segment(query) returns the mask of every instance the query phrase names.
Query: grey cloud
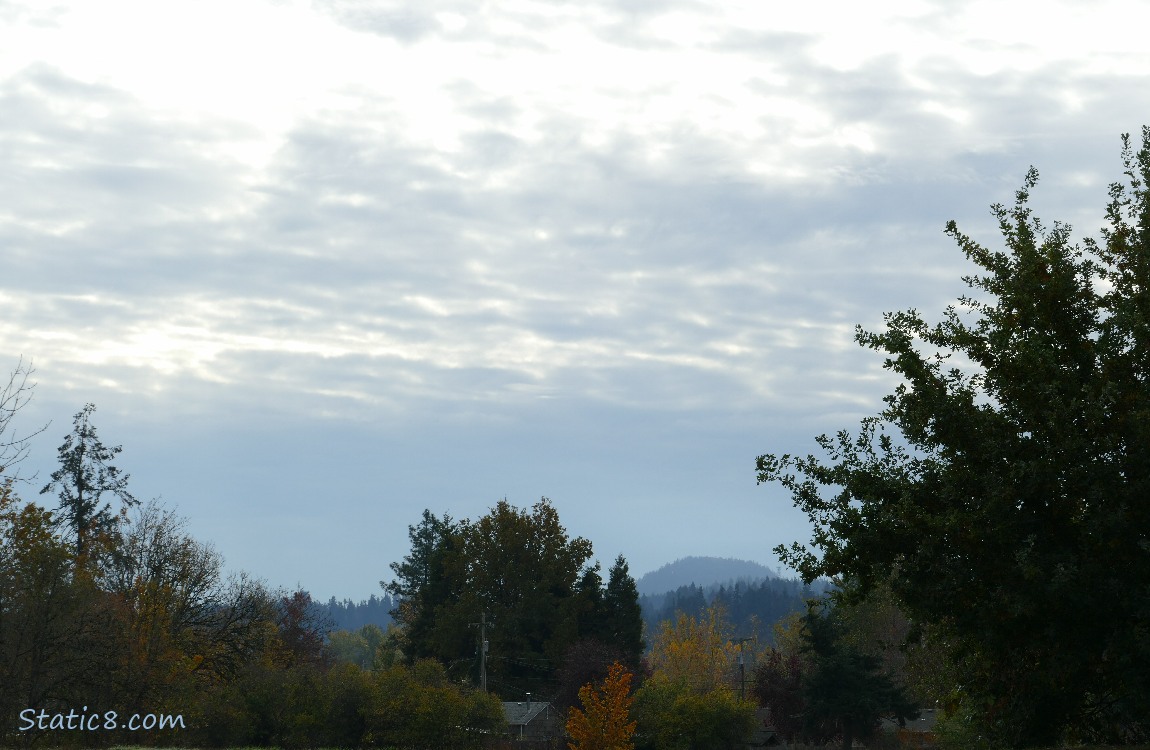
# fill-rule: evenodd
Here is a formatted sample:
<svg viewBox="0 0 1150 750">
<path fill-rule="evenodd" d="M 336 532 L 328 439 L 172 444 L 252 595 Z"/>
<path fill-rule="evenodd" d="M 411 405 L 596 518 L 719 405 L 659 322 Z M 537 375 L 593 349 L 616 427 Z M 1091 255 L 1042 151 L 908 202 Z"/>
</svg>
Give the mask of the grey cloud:
<svg viewBox="0 0 1150 750">
<path fill-rule="evenodd" d="M 434 33 L 438 28 L 429 6 L 390 0 L 316 0 L 313 5 L 350 28 L 393 38 L 404 43 L 416 42 Z"/>
<path fill-rule="evenodd" d="M 481 81 L 456 79 L 444 88 L 470 123 L 451 150 L 438 151 L 408 131 L 402 103 L 363 92 L 355 113 L 316 112 L 295 124 L 263 173 L 241 166 L 220 147 L 251 135 L 241 123 L 173 120 L 112 87 L 82 83 L 48 67 L 30 68 L 4 82 L 0 187 L 10 197 L 0 220 L 5 267 L 0 334 L 9 350 L 33 354 L 63 420 L 89 398 L 155 433 L 145 465 L 165 466 L 171 494 L 196 495 L 201 518 L 235 564 L 293 579 L 295 562 L 245 550 L 266 503 L 246 511 L 251 497 L 283 497 L 291 516 L 328 545 L 400 548 L 420 505 L 472 516 L 505 492 L 524 504 L 545 493 L 590 510 L 572 517 L 591 525 L 608 497 L 628 528 L 639 528 L 655 508 L 682 508 L 720 495 L 725 509 L 752 509 L 768 491 L 753 487 L 753 458 L 759 451 L 813 448 L 809 437 L 875 412 L 893 383 L 879 356 L 852 343 L 853 325 L 879 328 L 883 311 L 918 307 L 929 319 L 963 291 L 964 260 L 941 230 L 950 217 L 988 246 L 998 239 L 986 205 L 1010 200 L 1030 162 L 1045 175 L 1034 197 L 1043 216 L 1100 224 L 1106 183 L 1119 177 L 1117 130 L 1136 130 L 1150 90 L 1143 78 L 1086 75 L 1065 64 L 977 77 L 940 58 L 910 71 L 894 56 L 877 57 L 850 71 L 834 71 L 816 58 L 810 36 L 732 32 L 719 46 L 749 59 L 740 108 L 755 111 L 764 96 L 795 96 L 827 116 L 831 129 L 864 125 L 876 141 L 871 154 L 763 112 L 755 132 L 736 137 L 709 132 L 686 108 L 679 120 L 655 125 L 625 118 L 593 141 L 594 114 L 487 91 Z M 410 43 L 448 36 L 425 6 L 327 4 L 348 25 Z M 600 38 L 619 45 L 655 44 L 643 23 L 621 24 L 627 12 L 646 18 L 687 3 L 604 7 Z M 363 517 L 354 544 L 343 543 L 338 521 L 307 507 L 312 498 L 338 496 Z M 746 160 L 782 147 L 804 173 L 790 178 L 757 175 Z M 965 126 L 923 109 L 930 97 L 970 113 Z M 596 526 L 596 543 L 634 555 L 623 540 Z M 394 554 L 347 593 L 365 596 Z M 289 524 L 266 518 L 270 534 L 295 534 Z M 465 42 L 487 39 L 479 18 Z M 794 527 L 773 542 L 803 537 L 800 519 Z M 219 465 L 216 477 L 181 462 Z M 1060 95 L 1066 90 L 1082 98 L 1081 110 Z M 436 5 L 466 15 L 472 4 Z"/>
</svg>

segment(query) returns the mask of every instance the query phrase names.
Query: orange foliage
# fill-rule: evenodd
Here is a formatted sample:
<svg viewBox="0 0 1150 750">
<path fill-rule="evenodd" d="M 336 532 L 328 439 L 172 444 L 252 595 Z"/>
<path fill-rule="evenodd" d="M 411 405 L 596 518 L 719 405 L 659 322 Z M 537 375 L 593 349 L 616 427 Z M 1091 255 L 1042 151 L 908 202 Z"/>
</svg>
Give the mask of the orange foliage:
<svg viewBox="0 0 1150 750">
<path fill-rule="evenodd" d="M 579 697 L 585 709 L 571 708 L 566 728 L 573 741 L 567 744 L 570 750 L 633 750 L 634 744 L 631 738 L 637 726 L 636 721 L 629 721 L 629 710 L 634 697 L 630 695 L 630 685 L 633 675 L 617 662 L 610 667 L 608 676 L 599 690 L 589 683 L 579 690 Z"/>
</svg>

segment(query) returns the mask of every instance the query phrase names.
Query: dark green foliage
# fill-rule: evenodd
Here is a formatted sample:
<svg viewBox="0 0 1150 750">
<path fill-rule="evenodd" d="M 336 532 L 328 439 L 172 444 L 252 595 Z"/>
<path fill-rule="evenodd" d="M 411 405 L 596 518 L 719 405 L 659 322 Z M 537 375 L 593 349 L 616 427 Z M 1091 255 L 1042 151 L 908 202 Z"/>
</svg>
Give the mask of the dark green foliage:
<svg viewBox="0 0 1150 750">
<path fill-rule="evenodd" d="M 586 567 L 575 589 L 577 628 L 579 638 L 586 639 L 604 640 L 608 627 L 604 605 L 603 581 L 600 572 L 600 566 L 597 562 L 595 565 Z"/>
<path fill-rule="evenodd" d="M 578 641 L 567 649 L 556 677 L 557 685 L 552 702 L 560 712 L 579 704 L 579 689 L 588 684 L 602 684 L 608 675 L 610 668 L 615 662 L 624 663 L 623 656 L 619 650 L 594 639 L 588 638 Z"/>
<path fill-rule="evenodd" d="M 453 607 L 441 609 L 445 625 L 455 628 L 456 637 L 452 642 L 465 644 L 465 653 L 443 651 L 442 657 L 459 658 L 475 651 L 477 629 L 468 627 L 485 612 L 495 625 L 489 632 L 488 685 L 506 699 L 522 699 L 524 692 L 548 696 L 554 689 L 553 674 L 568 646 L 577 639 L 577 611 L 580 601 L 574 594 L 585 565 L 591 555 L 591 542 L 581 538 L 569 539 L 553 506 L 544 499 L 527 512 L 500 501 L 490 513 L 469 526 L 464 535 L 463 558 L 466 562 L 466 575 L 457 579 L 461 592 Z"/>
<path fill-rule="evenodd" d="M 1072 244 L 1067 225 L 1045 228 L 1026 205 L 1038 174 L 1030 170 L 1012 208 L 993 206 L 1007 250 L 986 250 L 949 223 L 945 231 L 981 271 L 964 279 L 976 294 L 947 309 L 940 324 L 930 325 L 914 310 L 886 315 L 886 332 L 855 334 L 859 344 L 886 354 L 886 367 L 904 377 L 880 416 L 864 421 L 859 435 L 817 439 L 830 460 L 767 455 L 758 458 L 759 481 L 780 481 L 814 522 L 813 553 L 798 545 L 777 551 L 806 577 L 843 576 L 859 598 L 889 579 L 894 598 L 911 621 L 930 626 L 938 641 L 948 644 L 961 709 L 983 735 L 1012 746 L 1051 745 L 1067 739 L 1128 743 L 1150 737 L 1150 459 L 1150 130 L 1144 127 L 1142 149 L 1134 153 L 1125 135 L 1123 155 L 1129 185 L 1113 184 L 1101 243 L 1086 239 L 1084 249 Z"/>
<path fill-rule="evenodd" d="M 740 701 L 732 691 L 724 689 L 703 692 L 693 689 L 687 682 L 651 679 L 636 694 L 631 713 L 639 724 L 634 738 L 636 750 L 734 750 L 743 748 L 754 727 L 755 717 L 753 704 L 747 701 Z"/>
<path fill-rule="evenodd" d="M 61 468 L 52 473 L 50 482 L 41 489 L 41 495 L 57 489 L 60 502 L 58 520 L 71 531 L 78 558 L 86 553 L 92 539 L 101 535 L 115 534 L 120 520 L 112 511 L 109 503 L 101 504 L 101 498 L 106 492 L 120 498 L 124 507 L 137 505 L 139 501 L 127 491 L 128 476 L 109 462 L 123 450 L 120 446 L 108 448 L 102 444 L 90 419 L 96 407 L 90 403 L 75 415 L 73 432 L 66 436 L 58 451 Z"/>
<path fill-rule="evenodd" d="M 856 739 L 869 744 L 878 728 L 880 718 L 905 719 L 917 716 L 916 706 L 885 669 L 879 656 L 859 648 L 855 642 L 857 623 L 849 620 L 858 614 L 839 608 L 828 614 L 821 614 L 813 600 L 801 622 L 799 653 L 786 653 L 774 648 L 754 673 L 753 693 L 758 702 L 769 709 L 771 724 L 787 743 L 800 741 L 810 744 L 823 744 L 838 736 L 845 749 Z"/>
<path fill-rule="evenodd" d="M 611 568 L 609 581 L 604 589 L 598 565 L 586 568 L 577 588 L 579 631 L 580 639 L 568 648 L 563 657 L 556 677 L 557 683 L 553 702 L 560 710 L 578 704 L 580 688 L 589 683 L 600 684 L 604 681 L 612 664 L 618 662 L 634 673 L 640 670 L 644 645 L 642 636 L 643 623 L 636 585 L 630 575 L 626 560 L 620 554 Z"/>
<path fill-rule="evenodd" d="M 691 584 L 679 588 L 662 596 L 664 602 L 660 607 L 651 607 L 651 614 L 647 622 L 649 631 L 653 632 L 657 630 L 659 623 L 668 620 L 674 620 L 677 614 L 681 612 L 692 617 L 699 617 L 706 611 L 708 604 L 706 593 L 702 587 Z M 657 597 L 643 597 L 644 601 L 651 602 L 655 601 Z"/>
<path fill-rule="evenodd" d="M 479 620 L 485 615 L 489 624 L 487 672 L 489 688 L 510 700 L 521 700 L 527 691 L 537 696 L 553 696 L 557 687 L 556 674 L 569 647 L 581 639 L 594 639 L 630 658 L 642 638 L 635 585 L 622 558 L 617 559 L 605 590 L 597 566 L 587 566 L 593 548 L 587 539 L 569 538 L 550 502 L 545 498 L 528 510 L 516 508 L 503 500 L 477 521 L 452 522 L 425 511 L 420 525 L 409 528 L 413 551 L 402 562 L 391 565 L 397 579 L 384 587 L 397 599 L 395 618 L 403 625 L 407 658 L 433 657 L 446 664 L 455 678 L 466 677 L 479 681 Z"/>
<path fill-rule="evenodd" d="M 459 549 L 462 545 L 459 526 L 447 514 L 441 519 L 425 509 L 421 522 L 416 526 L 408 527 L 412 550 L 403 561 L 390 564 L 396 579 L 389 583 L 381 582 L 386 591 L 395 598 L 396 608 L 391 615 L 404 627 L 405 649 L 410 659 L 425 658 L 436 654 L 440 650 L 434 640 L 437 608 L 448 605 L 458 594 L 456 587 L 461 584 L 454 570 L 448 567 L 457 562 Z"/>
<path fill-rule="evenodd" d="M 442 666 L 433 661 L 421 661 L 410 667 L 394 666 L 374 673 L 344 662 L 325 672 L 307 664 L 281 668 L 255 664 L 237 680 L 220 686 L 202 700 L 204 708 L 188 738 L 203 745 L 219 747 L 261 746 L 298 747 L 397 747 L 427 749 L 482 747 L 484 739 L 504 729 L 501 704 L 492 696 L 461 688 L 448 680 Z"/>
<path fill-rule="evenodd" d="M 606 625 L 605 641 L 619 650 L 623 656 L 621 662 L 633 671 L 638 668 L 645 646 L 643 638 L 643 621 L 636 584 L 629 572 L 629 567 L 624 557 L 619 555 L 610 569 L 608 581 L 603 599 Z"/>
<path fill-rule="evenodd" d="M 844 750 L 849 750 L 855 738 L 868 743 L 879 728 L 880 718 L 887 717 L 897 719 L 901 725 L 907 718 L 918 718 L 918 709 L 888 675 L 881 671 L 881 660 L 875 656 L 863 653 L 845 642 L 843 626 L 833 614 L 824 615 L 812 606 L 804 619 L 803 651 L 811 656 L 811 670 L 802 680 L 802 715 L 804 735 L 816 742 L 824 742 L 835 735 L 841 737 Z"/>
</svg>

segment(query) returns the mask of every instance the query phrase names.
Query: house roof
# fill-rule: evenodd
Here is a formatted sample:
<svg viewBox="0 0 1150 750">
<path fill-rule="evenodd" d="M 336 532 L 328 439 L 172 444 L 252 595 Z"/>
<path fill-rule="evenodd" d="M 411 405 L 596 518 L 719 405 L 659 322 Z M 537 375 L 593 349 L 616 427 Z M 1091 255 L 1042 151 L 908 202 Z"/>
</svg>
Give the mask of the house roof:
<svg viewBox="0 0 1150 750">
<path fill-rule="evenodd" d="M 525 702 L 510 702 L 504 701 L 502 705 L 507 723 L 512 726 L 518 726 L 528 724 L 543 712 L 551 708 L 551 703 L 534 701 L 529 703 Z"/>
</svg>

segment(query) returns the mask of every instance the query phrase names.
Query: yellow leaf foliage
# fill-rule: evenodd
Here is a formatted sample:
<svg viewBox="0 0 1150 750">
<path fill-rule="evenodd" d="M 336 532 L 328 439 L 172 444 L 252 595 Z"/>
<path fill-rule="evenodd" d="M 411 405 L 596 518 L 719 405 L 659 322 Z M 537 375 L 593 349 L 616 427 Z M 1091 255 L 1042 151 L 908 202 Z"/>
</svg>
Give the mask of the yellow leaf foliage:
<svg viewBox="0 0 1150 750">
<path fill-rule="evenodd" d="M 654 641 L 650 662 L 656 678 L 687 685 L 696 692 L 705 693 L 720 689 L 728 689 L 738 648 L 730 639 L 729 628 L 721 609 L 710 607 L 701 617 L 695 618 L 680 612 L 674 623 L 664 622 Z"/>
</svg>

